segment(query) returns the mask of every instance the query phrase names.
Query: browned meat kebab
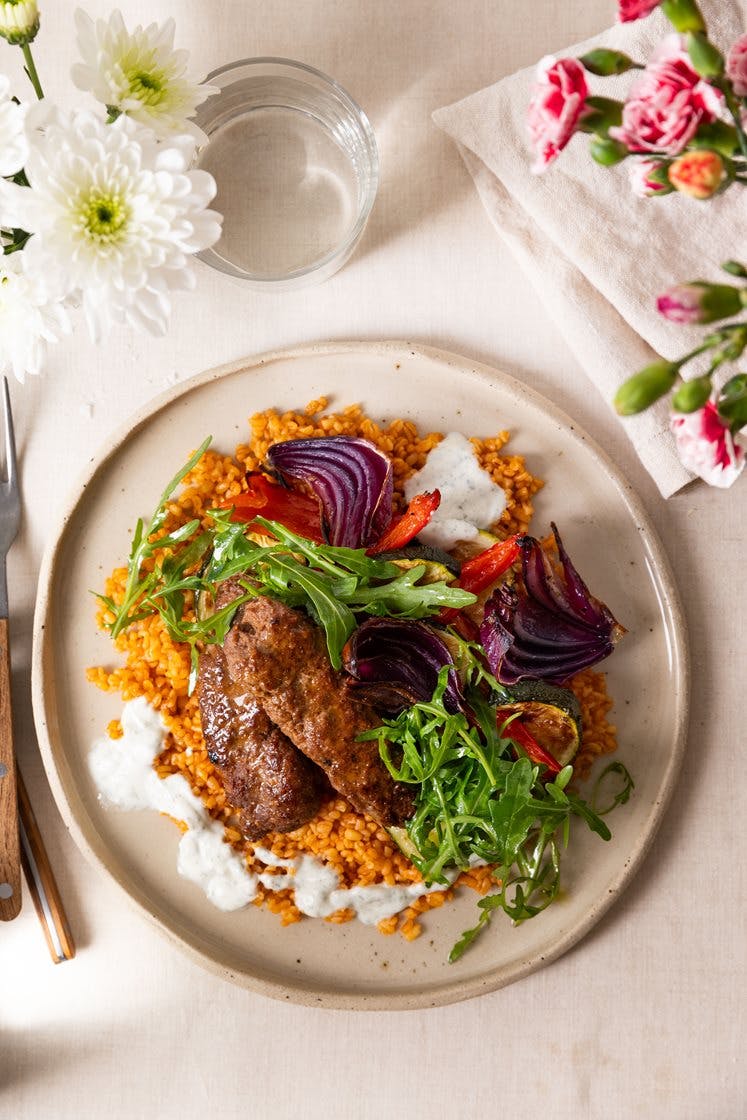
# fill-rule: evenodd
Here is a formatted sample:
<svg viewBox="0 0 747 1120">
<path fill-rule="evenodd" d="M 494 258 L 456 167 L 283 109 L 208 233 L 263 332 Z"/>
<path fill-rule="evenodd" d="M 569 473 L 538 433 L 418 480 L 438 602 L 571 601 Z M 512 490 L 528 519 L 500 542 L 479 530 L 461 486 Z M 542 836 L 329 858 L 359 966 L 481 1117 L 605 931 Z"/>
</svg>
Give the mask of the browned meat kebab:
<svg viewBox="0 0 747 1120">
<path fill-rule="evenodd" d="M 247 840 L 258 840 L 270 831 L 288 832 L 303 825 L 317 813 L 323 793 L 328 787 L 323 774 L 272 722 L 257 702 L 245 682 L 238 684 L 230 678 L 223 649 L 215 645 L 206 647 L 200 659 L 197 689 L 203 732 L 210 758 L 219 768 L 228 800 L 240 810 L 240 823 Z"/>
<path fill-rule="evenodd" d="M 239 607 L 224 647 L 230 677 L 238 684 L 250 688 L 267 715 L 304 753 L 326 772 L 333 787 L 359 811 L 367 813 L 382 825 L 402 825 L 414 812 L 414 798 L 406 785 L 394 782 L 381 759 L 376 742 L 356 742 L 357 734 L 381 723 L 374 710 L 351 699 L 343 681 L 330 666 L 322 632 L 304 613 L 263 595 Z"/>
</svg>

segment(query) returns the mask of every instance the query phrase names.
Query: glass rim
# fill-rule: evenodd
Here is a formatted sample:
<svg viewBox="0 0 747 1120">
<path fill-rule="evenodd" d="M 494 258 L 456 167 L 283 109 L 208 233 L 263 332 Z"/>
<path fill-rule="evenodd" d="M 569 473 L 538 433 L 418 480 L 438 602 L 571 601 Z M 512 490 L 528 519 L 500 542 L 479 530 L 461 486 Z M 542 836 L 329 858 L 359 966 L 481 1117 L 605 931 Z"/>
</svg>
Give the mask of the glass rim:
<svg viewBox="0 0 747 1120">
<path fill-rule="evenodd" d="M 356 119 L 361 131 L 369 161 L 368 183 L 358 211 L 356 220 L 345 239 L 308 265 L 282 273 L 264 273 L 248 271 L 221 256 L 217 250 L 219 243 L 195 255 L 203 262 L 232 277 L 249 282 L 266 289 L 279 288 L 311 277 L 340 258 L 344 261 L 361 235 L 369 218 L 378 189 L 380 164 L 376 138 L 368 116 L 359 104 L 340 83 L 319 69 L 308 64 L 279 56 L 255 56 L 226 63 L 207 74 L 205 83 L 240 69 L 267 66 L 283 67 L 318 79 L 340 98 Z M 214 98 L 220 97 L 221 90 L 209 98 L 198 108 L 197 116 L 199 119 L 200 110 Z"/>
</svg>

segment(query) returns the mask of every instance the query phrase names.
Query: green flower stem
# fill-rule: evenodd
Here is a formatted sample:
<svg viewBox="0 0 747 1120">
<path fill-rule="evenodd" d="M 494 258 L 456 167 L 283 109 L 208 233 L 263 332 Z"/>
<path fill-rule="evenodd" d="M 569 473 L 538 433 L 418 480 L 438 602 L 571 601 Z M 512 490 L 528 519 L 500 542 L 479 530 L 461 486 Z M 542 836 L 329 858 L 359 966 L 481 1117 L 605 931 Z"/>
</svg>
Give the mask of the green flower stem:
<svg viewBox="0 0 747 1120">
<path fill-rule="evenodd" d="M 740 105 L 734 94 L 728 79 L 712 83 L 720 89 L 724 96 L 728 110 L 732 118 L 737 134 L 742 157 L 747 161 L 747 135 L 743 126 L 741 118 Z"/>
<path fill-rule="evenodd" d="M 32 234 L 24 233 L 24 235 L 19 239 L 11 243 L 4 246 L 3 251 L 3 255 L 9 255 L 14 252 L 22 250 L 27 242 L 30 238 Z"/>
<path fill-rule="evenodd" d="M 26 65 L 26 72 L 39 100 L 44 99 L 44 94 L 36 68 L 29 43 L 24 43 L 21 48 L 23 53 Z"/>
<path fill-rule="evenodd" d="M 704 343 L 675 362 L 676 367 L 679 369 L 694 358 L 698 356 L 702 353 L 712 348 L 714 342 L 706 340 Z M 721 328 L 725 330 L 729 328 Z"/>
</svg>

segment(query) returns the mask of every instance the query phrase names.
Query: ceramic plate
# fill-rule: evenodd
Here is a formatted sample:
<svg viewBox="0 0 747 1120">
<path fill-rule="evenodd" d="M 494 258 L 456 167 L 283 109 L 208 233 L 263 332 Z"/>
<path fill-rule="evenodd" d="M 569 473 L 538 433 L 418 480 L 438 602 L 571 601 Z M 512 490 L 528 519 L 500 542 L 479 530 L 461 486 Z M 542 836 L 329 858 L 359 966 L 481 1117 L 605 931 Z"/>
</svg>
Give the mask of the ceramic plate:
<svg viewBox="0 0 747 1120">
<path fill-rule="evenodd" d="M 34 708 L 45 764 L 60 809 L 77 843 L 170 938 L 207 966 L 240 984 L 280 999 L 344 1008 L 404 1008 L 442 1004 L 498 988 L 553 960 L 579 940 L 612 904 L 648 849 L 679 766 L 686 717 L 687 661 L 682 615 L 666 559 L 650 522 L 629 487 L 599 449 L 557 408 L 508 376 L 457 357 L 400 343 L 339 344 L 268 355 L 208 371 L 157 400 L 116 434 L 78 489 L 43 562 L 36 616 L 33 673 Z M 151 512 L 166 481 L 208 433 L 227 454 L 248 435 L 246 418 L 260 409 L 300 407 L 323 394 L 335 409 L 358 401 L 375 420 L 410 417 L 424 430 L 454 430 L 483 437 L 508 427 L 512 433 L 510 449 L 525 455 L 531 471 L 547 480 L 536 502 L 535 532 L 543 535 L 553 517 L 583 577 L 631 632 L 606 664 L 622 758 L 636 778 L 635 796 L 610 819 L 614 839 L 608 844 L 579 827 L 564 860 L 565 896 L 542 915 L 516 928 L 501 914 L 460 962 L 449 966 L 446 955 L 461 931 L 474 922 L 477 896 L 467 889 L 454 904 L 424 916 L 425 934 L 411 944 L 354 922 L 340 926 L 309 919 L 283 929 L 275 916 L 252 906 L 231 914 L 215 910 L 199 889 L 176 874 L 177 828 L 154 812 L 127 813 L 101 807 L 85 761 L 90 744 L 121 711 L 121 700 L 86 683 L 85 667 L 115 661 L 109 639 L 95 628 L 92 589 L 102 588 L 105 575 L 125 558 L 134 521 Z"/>
</svg>

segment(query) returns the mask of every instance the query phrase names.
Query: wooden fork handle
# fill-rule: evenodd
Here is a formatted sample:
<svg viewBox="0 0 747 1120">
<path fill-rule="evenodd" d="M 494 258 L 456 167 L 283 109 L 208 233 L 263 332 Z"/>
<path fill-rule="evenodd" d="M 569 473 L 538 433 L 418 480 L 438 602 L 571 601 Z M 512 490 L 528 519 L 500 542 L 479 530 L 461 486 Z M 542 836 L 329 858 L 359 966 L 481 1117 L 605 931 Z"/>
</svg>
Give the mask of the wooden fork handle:
<svg viewBox="0 0 747 1120">
<path fill-rule="evenodd" d="M 0 618 L 0 920 L 11 920 L 17 916 L 21 908 L 20 844 L 19 839 L 17 779 L 13 741 L 8 618 Z"/>
</svg>

